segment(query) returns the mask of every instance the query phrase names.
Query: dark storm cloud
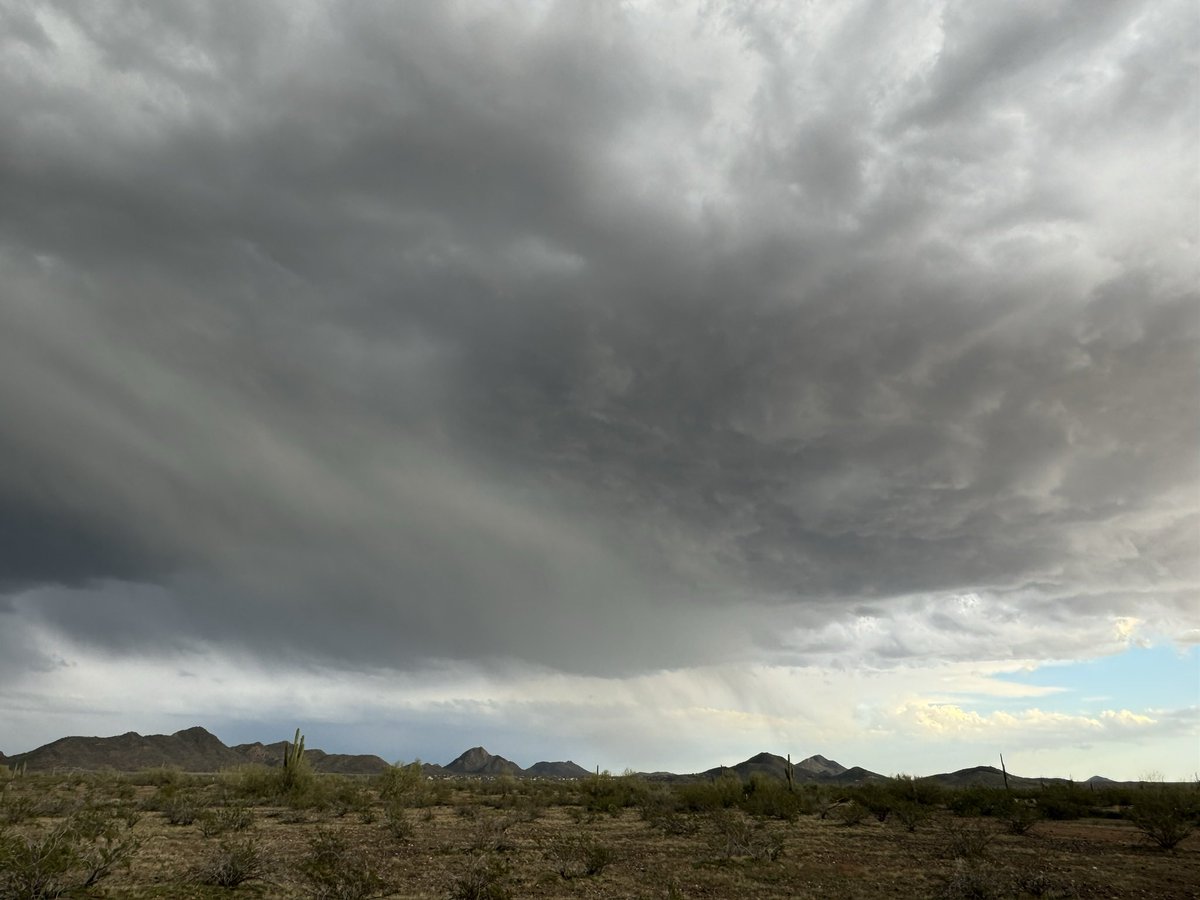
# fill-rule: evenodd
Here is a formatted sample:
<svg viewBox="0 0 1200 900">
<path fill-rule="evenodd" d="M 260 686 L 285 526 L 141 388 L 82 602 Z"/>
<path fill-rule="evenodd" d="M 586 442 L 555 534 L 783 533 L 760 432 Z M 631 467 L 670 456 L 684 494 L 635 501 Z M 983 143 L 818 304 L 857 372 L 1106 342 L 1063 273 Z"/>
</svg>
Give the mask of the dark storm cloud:
<svg viewBox="0 0 1200 900">
<path fill-rule="evenodd" d="M 1143 247 L 1074 164 L 1100 141 L 1099 163 L 1141 146 L 1195 149 L 1195 67 L 1154 52 L 1196 25 L 1181 3 L 1173 18 L 1135 4 L 1033 4 L 1005 17 L 954 4 L 941 18 L 942 52 L 911 60 L 892 37 L 909 8 L 851 15 L 812 47 L 745 10 L 724 9 L 748 103 L 723 98 L 721 78 L 663 52 L 632 13 L 601 3 L 479 13 L 438 4 L 162 5 L 136 10 L 120 5 L 0 5 L 9 73 L 0 92 L 0 179 L 0 362 L 2 582 L 21 614 L 121 651 L 217 641 L 378 665 L 409 665 L 426 656 L 510 656 L 565 669 L 611 671 L 741 656 L 773 643 L 752 620 L 762 612 L 801 624 L 822 622 L 864 599 L 978 590 L 1024 594 L 1030 610 L 1104 588 L 1161 589 L 1161 604 L 1181 607 L 1194 580 L 1197 312 L 1194 267 L 1170 247 L 1198 238 L 1194 216 L 1166 220 L 1161 249 Z M 1034 86 L 1094 79 L 1067 117 Z M 1196 176 L 1185 169 L 1145 188 L 1194 199 Z"/>
</svg>

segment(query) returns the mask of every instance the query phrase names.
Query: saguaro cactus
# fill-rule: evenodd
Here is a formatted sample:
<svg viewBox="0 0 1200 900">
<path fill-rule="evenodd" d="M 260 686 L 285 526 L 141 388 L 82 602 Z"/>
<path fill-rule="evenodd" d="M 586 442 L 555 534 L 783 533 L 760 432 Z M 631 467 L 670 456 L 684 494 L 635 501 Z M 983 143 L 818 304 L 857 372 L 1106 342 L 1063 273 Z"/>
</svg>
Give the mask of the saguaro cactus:
<svg viewBox="0 0 1200 900">
<path fill-rule="evenodd" d="M 304 756 L 304 737 L 297 727 L 293 741 L 289 744 L 285 741 L 281 786 L 284 793 L 290 793 L 300 788 L 310 774 L 307 762 Z"/>
<path fill-rule="evenodd" d="M 304 737 L 301 733 L 300 728 L 297 727 L 293 741 L 290 745 L 285 742 L 283 762 L 283 766 L 285 770 L 296 770 L 300 765 L 303 759 L 304 749 Z"/>
</svg>

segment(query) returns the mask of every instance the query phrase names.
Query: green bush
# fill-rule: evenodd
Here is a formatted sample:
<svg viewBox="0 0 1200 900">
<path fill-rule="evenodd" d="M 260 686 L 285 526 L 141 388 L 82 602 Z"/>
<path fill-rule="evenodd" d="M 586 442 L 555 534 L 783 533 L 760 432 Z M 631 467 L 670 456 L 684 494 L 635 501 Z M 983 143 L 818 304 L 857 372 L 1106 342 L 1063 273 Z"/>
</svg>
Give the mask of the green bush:
<svg viewBox="0 0 1200 900">
<path fill-rule="evenodd" d="M 250 827 L 253 823 L 253 812 L 248 808 L 240 804 L 203 810 L 198 817 L 198 823 L 201 833 L 207 837 L 219 836 L 230 831 L 242 831 Z"/>
<path fill-rule="evenodd" d="M 612 848 L 599 844 L 591 834 L 584 832 L 576 832 L 559 837 L 545 845 L 543 851 L 545 856 L 551 860 L 560 876 L 566 879 L 598 875 L 614 860 L 616 855 Z"/>
<path fill-rule="evenodd" d="M 715 849 L 724 858 L 750 857 L 759 860 L 774 861 L 781 855 L 783 846 L 782 838 L 775 832 L 768 829 L 764 823 L 752 823 L 740 811 L 720 809 L 710 813 L 715 833 Z"/>
<path fill-rule="evenodd" d="M 382 799 L 406 806 L 417 807 L 425 805 L 429 784 L 424 775 L 419 760 L 406 765 L 391 766 L 374 779 L 374 785 Z"/>
<path fill-rule="evenodd" d="M 882 823 L 886 821 L 895 806 L 896 798 L 894 791 L 887 785 L 878 783 L 866 783 L 853 790 L 852 795 L 858 803 L 867 809 L 869 813 Z"/>
<path fill-rule="evenodd" d="M 766 818 L 776 818 L 788 821 L 794 821 L 799 817 L 805 806 L 803 795 L 792 790 L 785 781 L 756 773 L 743 788 L 743 794 L 738 806 L 747 813 L 754 816 Z"/>
<path fill-rule="evenodd" d="M 870 810 L 857 800 L 851 800 L 834 808 L 833 813 L 842 824 L 849 826 L 854 826 L 860 824 L 870 816 Z"/>
<path fill-rule="evenodd" d="M 914 832 L 931 817 L 932 813 L 928 807 L 908 800 L 898 800 L 892 812 L 894 819 L 902 825 L 909 833 Z"/>
<path fill-rule="evenodd" d="M 745 785 L 736 774 L 725 774 L 711 781 L 690 783 L 681 785 L 676 789 L 682 808 L 690 811 L 705 812 L 721 809 L 727 809 L 739 806 L 745 797 Z"/>
<path fill-rule="evenodd" d="M 1065 821 L 1078 819 L 1089 814 L 1094 804 L 1094 796 L 1080 786 L 1072 784 L 1050 784 L 1036 796 L 1038 807 L 1044 817 L 1051 820 Z"/>
<path fill-rule="evenodd" d="M 580 782 L 579 787 L 581 805 L 587 810 L 593 812 L 605 812 L 615 815 L 624 809 L 637 806 L 648 796 L 650 789 L 644 780 L 634 775 L 611 776 L 607 772 L 587 778 Z"/>
<path fill-rule="evenodd" d="M 508 868 L 503 861 L 492 857 L 481 856 L 476 858 L 467 872 L 453 880 L 449 894 L 450 900 L 510 900 L 512 895 L 507 883 Z"/>
<path fill-rule="evenodd" d="M 934 780 L 927 778 L 919 778 L 904 774 L 897 774 L 888 781 L 888 788 L 897 801 L 905 800 L 920 806 L 930 807 L 942 805 L 945 800 L 946 791 Z"/>
<path fill-rule="evenodd" d="M 1196 791 L 1177 786 L 1161 784 L 1144 785 L 1135 797 L 1127 816 L 1148 841 L 1164 850 L 1174 848 L 1190 834 L 1200 813 L 1200 803 L 1197 799 Z"/>
<path fill-rule="evenodd" d="M 298 871 L 307 895 L 318 900 L 362 900 L 382 892 L 387 884 L 375 867 L 350 848 L 342 835 L 327 829 L 318 829 L 310 838 L 308 856 L 300 863 Z"/>
<path fill-rule="evenodd" d="M 88 890 L 120 867 L 128 865 L 139 843 L 122 828 L 118 819 L 104 817 L 94 810 L 69 817 L 53 826 L 22 834 L 0 829 L 0 896 L 10 900 L 40 900 Z"/>
<path fill-rule="evenodd" d="M 280 780 L 277 770 L 261 764 L 247 764 L 222 771 L 219 777 L 221 786 L 228 797 L 250 802 L 256 802 L 276 799 L 280 793 Z"/>
<path fill-rule="evenodd" d="M 978 860 L 986 858 L 989 854 L 991 846 L 997 833 L 985 822 L 947 824 L 943 830 L 945 854 L 951 858 L 966 860 Z"/>
</svg>

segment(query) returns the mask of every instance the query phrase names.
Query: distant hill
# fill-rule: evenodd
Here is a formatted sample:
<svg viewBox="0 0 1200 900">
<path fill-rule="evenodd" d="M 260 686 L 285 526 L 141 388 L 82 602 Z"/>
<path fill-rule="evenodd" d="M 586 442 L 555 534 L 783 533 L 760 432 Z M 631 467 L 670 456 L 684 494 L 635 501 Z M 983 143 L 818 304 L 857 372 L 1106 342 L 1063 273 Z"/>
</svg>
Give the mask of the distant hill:
<svg viewBox="0 0 1200 900">
<path fill-rule="evenodd" d="M 574 779 L 586 777 L 590 774 L 587 770 L 572 761 L 565 761 L 547 762 L 543 761 L 536 763 L 525 770 L 526 776 L 545 778 L 557 778 Z"/>
<path fill-rule="evenodd" d="M 272 767 L 281 765 L 287 740 L 266 744 L 256 742 L 229 747 L 199 725 L 167 735 L 142 735 L 132 732 L 110 737 L 66 737 L 24 753 L 0 756 L 0 765 L 15 766 L 24 763 L 30 772 L 55 769 L 135 771 L 164 766 L 188 772 L 214 772 L 252 762 Z M 425 777 L 475 776 L 482 777 L 501 776 L 555 778 L 584 778 L 592 773 L 572 761 L 538 762 L 526 769 L 481 747 L 472 747 L 447 765 L 421 764 Z M 732 766 L 720 766 L 690 775 L 665 772 L 639 773 L 640 777 L 657 782 L 696 782 L 732 775 L 747 781 L 754 775 L 786 779 L 787 758 L 764 751 Z M 793 778 L 799 783 L 851 785 L 886 780 L 884 776 L 856 766 L 848 768 L 819 754 L 793 764 Z M 317 772 L 368 776 L 385 771 L 390 764 L 378 755 L 329 754 L 318 749 L 306 749 L 305 757 Z M 992 766 L 978 766 L 924 777 L 920 779 L 952 789 L 971 786 L 1004 787 L 1004 772 Z M 1009 786 L 1018 790 L 1070 782 L 1061 778 L 1027 778 L 1008 773 Z M 1097 774 L 1083 783 L 1093 786 L 1118 784 Z"/>
<path fill-rule="evenodd" d="M 121 771 L 134 771 L 162 766 L 174 767 L 193 772 L 211 772 L 245 763 L 245 759 L 203 728 L 194 727 L 168 735 L 143 735 L 133 732 L 111 737 L 65 737 L 31 751 L 10 757 L 10 765 L 24 762 L 30 771 L 60 768 L 91 770 L 110 769 Z"/>
<path fill-rule="evenodd" d="M 61 769 L 135 771 L 163 766 L 190 772 L 213 772 L 249 763 L 258 763 L 270 766 L 281 765 L 285 740 L 267 745 L 256 743 L 228 747 L 203 727 L 194 727 L 168 735 L 143 735 L 133 732 L 111 737 L 66 737 L 28 752 L 4 758 L 9 766 L 24 762 L 30 771 Z M 387 768 L 387 762 L 376 756 L 362 755 L 327 754 L 317 749 L 310 749 L 304 754 L 316 771 L 345 774 L 375 774 Z"/>
<path fill-rule="evenodd" d="M 944 787 L 955 788 L 974 786 L 1001 788 L 1005 786 L 1004 774 L 1001 769 L 990 766 L 979 766 L 931 776 L 922 780 L 934 782 Z M 1067 784 L 1069 780 L 1060 778 L 1030 778 L 1018 776 L 1010 772 L 1007 777 L 1009 786 L 1016 789 L 1033 789 L 1049 784 Z"/>
<path fill-rule="evenodd" d="M 485 775 L 489 776 L 502 775 L 518 776 L 524 774 L 524 770 L 516 764 L 502 757 L 491 754 L 482 747 L 475 747 L 466 751 L 453 761 L 444 767 L 445 771 L 450 774 L 461 775 Z"/>
<path fill-rule="evenodd" d="M 849 769 L 818 754 L 793 764 L 793 778 L 798 783 L 851 783 L 879 779 L 884 777 L 857 767 Z M 748 780 L 753 774 L 782 779 L 786 779 L 788 762 L 786 758 L 767 752 L 763 752 L 733 766 L 722 766 L 707 770 L 694 777 L 713 779 L 729 774 Z M 670 780 L 671 776 L 655 772 L 654 780 Z"/>
<path fill-rule="evenodd" d="M 375 775 L 389 768 L 389 762 L 375 755 L 328 754 L 318 749 L 306 749 L 304 756 L 314 770 L 325 773 L 338 774 Z M 258 763 L 273 767 L 281 765 L 285 749 L 289 745 L 289 741 L 280 741 L 270 744 L 254 743 L 236 745 L 231 749 L 243 756 L 246 762 Z"/>
</svg>

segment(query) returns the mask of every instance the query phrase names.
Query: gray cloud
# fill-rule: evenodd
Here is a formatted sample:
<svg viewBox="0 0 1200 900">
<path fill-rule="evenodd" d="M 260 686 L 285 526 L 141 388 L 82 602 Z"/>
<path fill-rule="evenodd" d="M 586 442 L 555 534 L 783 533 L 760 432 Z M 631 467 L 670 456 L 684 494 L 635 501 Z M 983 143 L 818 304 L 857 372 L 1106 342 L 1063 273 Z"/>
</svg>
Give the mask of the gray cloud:
<svg viewBox="0 0 1200 900">
<path fill-rule="evenodd" d="M 428 657 L 512 657 L 558 669 L 608 673 L 745 657 L 775 646 L 756 616 L 816 623 L 849 616 L 861 600 L 899 616 L 905 595 L 982 591 L 1015 597 L 1034 622 L 1060 604 L 1082 618 L 1131 612 L 1154 590 L 1160 608 L 1182 616 L 1195 585 L 1197 301 L 1194 167 L 1146 169 L 1196 146 L 1196 68 L 1174 49 L 1197 25 L 1185 4 L 1036 4 L 1000 18 L 967 5 L 851 13 L 837 26 L 781 28 L 786 12 L 729 8 L 673 28 L 679 41 L 727 48 L 726 78 L 687 55 L 666 55 L 637 14 L 601 4 L 552 4 L 546 13 L 451 11 L 440 4 L 269 6 L 157 4 L 153 7 L 0 4 L 9 75 L 0 93 L 0 249 L 0 422 L 0 581 L 19 613 L 121 653 L 211 642 L 367 666 L 415 666 Z M 1162 221 L 1145 225 L 1125 212 L 1160 198 Z M 1103 181 L 1137 174 L 1145 183 L 1121 189 Z"/>
</svg>

